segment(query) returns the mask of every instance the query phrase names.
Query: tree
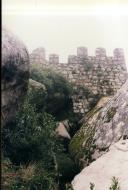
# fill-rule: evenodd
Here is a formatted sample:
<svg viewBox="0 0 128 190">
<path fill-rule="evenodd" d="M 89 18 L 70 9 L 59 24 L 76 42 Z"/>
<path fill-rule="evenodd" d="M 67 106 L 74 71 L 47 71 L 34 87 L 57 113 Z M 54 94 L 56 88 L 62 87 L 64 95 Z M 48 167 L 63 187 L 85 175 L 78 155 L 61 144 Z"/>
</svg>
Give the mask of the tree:
<svg viewBox="0 0 128 190">
<path fill-rule="evenodd" d="M 56 132 L 55 134 L 56 123 L 54 119 L 50 114 L 46 113 L 37 113 L 35 107 L 30 104 L 28 97 L 27 97 L 23 105 L 18 114 L 15 122 L 12 127 L 8 126 L 8 128 L 3 128 L 3 133 L 2 135 L 5 147 L 4 150 L 6 153 L 5 155 L 10 158 L 13 165 L 17 165 L 18 168 L 20 165 L 28 167 L 31 163 L 37 163 L 36 169 L 30 179 L 31 180 L 24 180 L 21 175 L 22 171 L 15 175 L 20 176 L 20 180 L 15 179 L 13 186 L 18 186 L 18 187 L 22 186 L 26 187 L 31 190 L 40 189 L 53 190 L 57 179 L 57 174 L 55 168 L 56 155 L 63 151 L 63 147 L 58 138 Z M 26 167 L 26 174 L 28 171 Z"/>
<path fill-rule="evenodd" d="M 42 105 L 42 110 L 40 109 L 40 111 L 44 110 L 48 113 L 52 114 L 55 117 L 59 120 L 62 120 L 68 117 L 69 113 L 73 111 L 72 108 L 73 108 L 71 96 L 72 96 L 73 90 L 72 85 L 60 74 L 48 69 L 44 69 L 44 70 L 40 68 L 39 70 L 36 66 L 36 68 L 33 66 L 31 69 L 30 77 L 34 80 L 39 82 L 45 86 L 46 88 L 47 94 L 45 97 L 43 96 L 40 102 L 40 105 Z M 42 104 L 41 102 L 42 100 Z M 41 106 L 39 107 L 41 108 Z"/>
<path fill-rule="evenodd" d="M 17 115 L 17 117 L 15 123 L 13 124 L 13 128 L 10 127 L 3 129 L 3 134 L 5 149 L 12 162 L 16 164 L 24 163 L 28 163 L 32 161 L 44 160 L 45 165 L 49 162 L 47 161 L 52 162 L 53 158 L 52 152 L 56 152 L 60 150 L 58 140 L 55 133 L 56 123 L 51 115 L 46 113 L 37 113 L 35 109 L 36 108 L 31 105 L 30 105 L 27 98 L 26 99 L 21 109 Z"/>
</svg>

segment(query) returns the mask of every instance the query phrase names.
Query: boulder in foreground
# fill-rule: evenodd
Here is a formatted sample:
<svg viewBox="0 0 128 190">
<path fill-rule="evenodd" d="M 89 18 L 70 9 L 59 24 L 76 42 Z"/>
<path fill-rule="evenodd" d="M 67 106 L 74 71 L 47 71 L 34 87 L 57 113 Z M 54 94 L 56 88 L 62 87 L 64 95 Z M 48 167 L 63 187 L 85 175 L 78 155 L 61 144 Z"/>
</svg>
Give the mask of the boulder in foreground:
<svg viewBox="0 0 128 190">
<path fill-rule="evenodd" d="M 101 157 L 95 161 L 87 167 L 81 171 L 81 173 L 76 176 L 72 182 L 72 185 L 74 190 L 90 190 L 90 183 L 94 183 L 95 184 L 95 188 L 93 189 L 100 190 L 109 190 L 109 188 L 111 185 L 111 181 L 112 177 L 114 177 L 118 179 L 119 185 L 121 190 L 127 190 L 128 188 L 128 140 L 121 140 L 111 146 L 109 152 L 105 154 Z"/>
</svg>

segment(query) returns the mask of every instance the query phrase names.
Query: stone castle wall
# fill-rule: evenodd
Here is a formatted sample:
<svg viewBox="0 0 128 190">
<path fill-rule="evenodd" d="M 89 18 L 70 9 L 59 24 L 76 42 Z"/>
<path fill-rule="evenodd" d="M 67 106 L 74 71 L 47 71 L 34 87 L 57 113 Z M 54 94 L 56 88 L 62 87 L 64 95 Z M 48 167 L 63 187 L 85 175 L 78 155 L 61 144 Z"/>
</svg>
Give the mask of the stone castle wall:
<svg viewBox="0 0 128 190">
<path fill-rule="evenodd" d="M 51 54 L 49 57 L 49 61 L 42 62 L 42 67 L 45 68 L 50 68 L 56 71 L 57 72 L 62 73 L 65 78 L 69 80 L 69 82 L 73 83 L 74 93 L 73 98 L 72 96 L 73 102 L 74 112 L 77 113 L 84 113 L 88 112 L 100 96 L 113 95 L 118 91 L 125 82 L 128 77 L 123 50 L 123 49 L 118 48 L 113 51 L 113 56 L 107 56 L 106 54 L 106 50 L 103 48 L 97 48 L 95 52 L 95 56 L 88 56 L 87 48 L 83 47 L 79 47 L 78 49 L 77 47 L 77 55 L 69 55 L 68 58 L 68 62 L 66 63 L 60 63 L 59 60 L 59 56 L 55 54 Z M 33 61 L 31 54 L 30 58 L 30 62 L 33 63 L 37 63 L 38 61 L 39 60 Z M 38 60 L 39 58 L 41 56 L 38 56 Z"/>
</svg>

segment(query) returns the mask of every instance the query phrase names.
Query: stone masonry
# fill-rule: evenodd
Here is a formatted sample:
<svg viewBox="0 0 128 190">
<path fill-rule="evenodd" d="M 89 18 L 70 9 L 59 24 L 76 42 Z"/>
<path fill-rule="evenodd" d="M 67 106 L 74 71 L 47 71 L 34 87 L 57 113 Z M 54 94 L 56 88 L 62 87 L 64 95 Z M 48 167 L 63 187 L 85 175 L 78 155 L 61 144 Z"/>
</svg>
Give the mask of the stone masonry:
<svg viewBox="0 0 128 190">
<path fill-rule="evenodd" d="M 46 62 L 45 53 L 45 49 L 41 47 L 42 48 L 38 48 L 33 51 L 31 55 L 30 53 L 30 60 L 31 60 L 30 64 L 46 64 L 47 60 Z"/>
<path fill-rule="evenodd" d="M 86 47 L 78 47 L 77 50 L 77 55 L 69 55 L 68 58 L 68 62 L 66 63 L 59 63 L 59 56 L 55 54 L 53 54 L 49 55 L 49 61 L 46 61 L 44 55 L 39 52 L 38 51 L 38 55 L 34 56 L 34 51 L 30 56 L 30 63 L 33 64 L 33 63 L 38 64 L 42 63 L 42 67 L 45 68 L 50 68 L 62 74 L 67 80 L 73 84 L 74 92 L 74 94 L 72 98 L 73 100 L 73 104 L 74 112 L 77 113 L 83 113 L 83 114 L 87 112 L 91 109 L 101 96 L 114 95 L 121 87 L 125 82 L 128 77 L 128 76 L 123 49 L 119 48 L 114 49 L 113 54 L 113 56 L 107 56 L 106 54 L 106 50 L 103 48 L 97 48 L 95 51 L 95 56 L 88 56 L 88 51 Z M 43 55 L 43 61 L 42 59 L 42 54 Z M 39 61 L 37 60 L 42 60 L 42 61 L 37 62 Z"/>
</svg>

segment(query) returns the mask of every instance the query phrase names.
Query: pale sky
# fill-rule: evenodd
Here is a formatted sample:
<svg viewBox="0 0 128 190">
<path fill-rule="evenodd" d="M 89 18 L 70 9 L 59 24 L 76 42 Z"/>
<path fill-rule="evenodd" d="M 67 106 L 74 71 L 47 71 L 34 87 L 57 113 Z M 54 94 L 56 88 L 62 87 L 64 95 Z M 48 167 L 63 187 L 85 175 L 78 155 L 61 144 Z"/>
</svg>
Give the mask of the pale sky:
<svg viewBox="0 0 128 190">
<path fill-rule="evenodd" d="M 107 55 L 112 55 L 114 48 L 123 48 L 125 53 L 126 60 L 128 64 L 128 0 L 63 0 L 3 0 L 2 7 L 3 5 L 3 11 L 2 21 L 4 26 L 5 26 L 22 39 L 25 44 L 30 52 L 34 49 L 38 47 L 45 47 L 47 56 L 51 53 L 56 53 L 60 55 L 60 62 L 66 62 L 69 54 L 76 54 L 76 48 L 79 46 L 84 46 L 88 48 L 88 55 L 94 55 L 96 47 L 102 47 L 106 48 Z"/>
</svg>

